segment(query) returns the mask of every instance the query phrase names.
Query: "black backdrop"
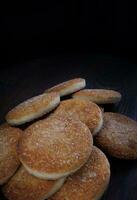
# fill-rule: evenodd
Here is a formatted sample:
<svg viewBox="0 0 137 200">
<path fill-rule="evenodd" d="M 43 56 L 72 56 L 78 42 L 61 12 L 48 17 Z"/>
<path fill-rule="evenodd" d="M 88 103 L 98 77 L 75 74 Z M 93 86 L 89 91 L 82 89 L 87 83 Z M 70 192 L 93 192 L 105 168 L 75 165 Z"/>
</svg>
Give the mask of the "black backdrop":
<svg viewBox="0 0 137 200">
<path fill-rule="evenodd" d="M 0 39 L 1 57 L 1 62 L 5 60 L 11 62 L 11 61 L 24 60 L 59 53 L 94 53 L 108 53 L 136 60 L 137 34 L 136 28 L 137 24 L 137 5 L 136 1 L 120 0 L 107 0 L 103 1 L 99 0 L 93 1 L 86 0 L 82 1 L 78 0 L 62 1 L 51 0 L 49 1 L 34 1 L 30 3 L 20 2 L 21 1 L 15 2 L 13 1 L 9 3 L 5 2 L 5 5 L 1 9 L 1 18 L 0 31 L 1 35 Z"/>
</svg>

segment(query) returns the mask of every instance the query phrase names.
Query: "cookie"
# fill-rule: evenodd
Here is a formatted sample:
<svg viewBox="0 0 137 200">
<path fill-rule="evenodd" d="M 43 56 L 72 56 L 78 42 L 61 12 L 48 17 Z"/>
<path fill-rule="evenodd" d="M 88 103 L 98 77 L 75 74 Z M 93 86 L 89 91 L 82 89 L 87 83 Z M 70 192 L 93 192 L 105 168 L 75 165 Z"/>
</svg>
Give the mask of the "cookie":
<svg viewBox="0 0 137 200">
<path fill-rule="evenodd" d="M 99 132 L 95 138 L 96 144 L 102 149 L 110 155 L 121 159 L 136 159 L 137 157 L 137 122 L 121 114 L 117 113 L 106 112 L 105 114 L 104 112 L 104 122 L 103 127 L 100 132 Z"/>
<path fill-rule="evenodd" d="M 86 99 L 98 104 L 103 104 L 116 103 L 120 101 L 121 99 L 121 94 L 118 92 L 113 90 L 101 89 L 85 89 L 83 90 L 82 90 L 73 94 L 73 98 L 84 99 Z"/>
<path fill-rule="evenodd" d="M 23 166 L 21 166 L 19 170 L 16 173 L 2 189 L 3 192 L 6 198 L 10 200 L 44 200 L 50 197 L 51 196 L 60 189 L 63 184 L 65 179 L 64 178 L 56 180 L 57 181 L 50 181 L 39 179 L 31 175 L 27 172 Z"/>
<path fill-rule="evenodd" d="M 33 175 L 39 178 L 53 180 L 66 176 L 74 172 L 80 168 L 87 160 L 90 155 L 92 148 L 93 141 L 92 140 L 92 136 L 87 126 L 78 120 L 74 120 L 70 118 L 66 118 L 60 119 L 53 116 L 49 117 L 33 124 L 28 128 L 26 129 L 24 134 L 19 144 L 19 156 L 20 160 L 28 172 Z"/>
<path fill-rule="evenodd" d="M 63 96 L 68 95 L 77 91 L 84 88 L 86 86 L 86 82 L 85 79 L 79 78 L 74 78 L 76 79 L 69 80 L 65 82 L 59 83 L 61 84 L 56 85 L 53 87 L 46 90 L 44 91 L 47 92 L 58 92 L 60 96 Z"/>
<path fill-rule="evenodd" d="M 7 122 L 11 125 L 20 125 L 38 118 L 49 112 L 55 108 L 60 102 L 60 98 L 58 94 L 56 93 L 49 93 L 47 94 L 43 94 L 32 98 L 27 100 L 22 103 L 18 105 L 10 111 L 8 113 L 6 116 L 6 118 Z"/>
<path fill-rule="evenodd" d="M 20 162 L 18 158 L 17 151 L 17 147 L 19 140 L 21 137 L 23 132 L 20 129 L 11 127 L 6 124 L 0 126 L 0 185 L 4 184 L 15 172 L 20 164 Z"/>
<path fill-rule="evenodd" d="M 87 162 L 82 168 L 72 175 L 67 178 L 66 181 L 62 187 L 54 196 L 49 199 L 52 200 L 96 200 L 100 199 L 104 192 L 106 190 L 109 183 L 110 177 L 110 166 L 108 161 L 106 157 L 103 152 L 96 147 L 93 147 L 93 150 Z"/>
<path fill-rule="evenodd" d="M 100 108 L 94 103 L 93 102 L 82 99 L 71 99 L 67 100 L 61 101 L 60 105 L 58 107 L 55 111 L 54 114 L 60 116 L 70 116 L 76 118 L 74 119 L 78 119 L 84 123 L 88 126 L 92 134 L 94 135 L 101 129 L 103 122 L 102 112 Z"/>
</svg>

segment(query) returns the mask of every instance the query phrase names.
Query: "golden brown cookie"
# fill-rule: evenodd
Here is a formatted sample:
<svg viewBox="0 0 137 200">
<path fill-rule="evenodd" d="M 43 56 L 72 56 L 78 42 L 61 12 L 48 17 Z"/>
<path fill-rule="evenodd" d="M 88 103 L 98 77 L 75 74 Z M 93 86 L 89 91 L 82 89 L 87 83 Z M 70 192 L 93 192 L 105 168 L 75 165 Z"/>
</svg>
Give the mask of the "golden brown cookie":
<svg viewBox="0 0 137 200">
<path fill-rule="evenodd" d="M 100 104 L 116 103 L 120 101 L 121 99 L 121 94 L 118 92 L 113 90 L 101 89 L 86 89 L 82 90 L 74 94 L 73 93 L 73 98 L 84 99 L 90 100 L 95 103 Z"/>
<path fill-rule="evenodd" d="M 76 79 L 69 80 L 65 82 L 63 82 L 53 87 L 46 90 L 44 91 L 47 92 L 57 92 L 61 95 L 59 96 L 64 96 L 72 93 L 84 88 L 86 86 L 86 82 L 85 79 L 79 78 L 74 78 Z"/>
<path fill-rule="evenodd" d="M 21 166 L 19 170 L 16 173 L 3 188 L 2 190 L 6 198 L 10 200 L 44 200 L 50 197 L 51 196 L 60 189 L 63 184 L 65 179 L 64 178 L 56 180 L 57 181 L 50 181 L 39 179 L 31 175 L 27 172 L 23 166 Z"/>
<path fill-rule="evenodd" d="M 122 159 L 136 159 L 137 157 L 137 122 L 121 114 L 115 113 L 108 112 L 104 113 L 104 122 L 103 127 L 100 132 L 99 132 L 95 138 L 96 143 L 99 147 L 112 156 Z"/>
<path fill-rule="evenodd" d="M 75 173 L 67 178 L 66 181 L 62 187 L 54 196 L 49 199 L 51 200 L 98 200 L 103 194 L 105 190 L 106 190 L 109 183 L 110 175 L 110 166 L 108 161 L 106 157 L 103 152 L 96 147 L 93 147 L 93 149 L 89 159 L 85 165 L 79 170 Z"/>
<path fill-rule="evenodd" d="M 6 116 L 6 119 L 9 124 L 14 125 L 20 125 L 33 120 L 34 119 L 38 118 L 49 112 L 55 108 L 60 102 L 60 98 L 58 94 L 56 93 L 50 93 L 46 94 L 43 94 L 32 98 L 27 100 L 24 102 L 18 105 L 10 111 L 8 113 Z"/>
<path fill-rule="evenodd" d="M 76 118 L 80 120 L 88 126 L 92 134 L 94 135 L 101 129 L 103 122 L 102 112 L 100 108 L 94 103 L 93 102 L 82 99 L 71 99 L 62 101 L 61 102 L 57 109 L 55 110 L 54 115 L 65 116 L 70 116 Z"/>
<path fill-rule="evenodd" d="M 51 115 L 50 117 L 32 124 L 29 128 L 27 128 L 19 144 L 19 156 L 22 163 L 29 173 L 39 178 L 53 180 L 66 176 L 79 169 L 87 160 L 90 155 L 92 148 L 92 136 L 87 126 L 78 120 L 74 120 L 70 118 L 59 119 Z"/>
<path fill-rule="evenodd" d="M 18 160 L 17 149 L 18 142 L 22 134 L 22 132 L 20 129 L 11 127 L 6 124 L 0 126 L 0 185 L 5 183 L 14 173 L 18 167 L 20 163 L 19 158 Z"/>
<path fill-rule="evenodd" d="M 5 123 L 0 124 L 0 129 L 3 128 L 1 129 L 11 127 L 8 123 L 4 122 Z"/>
</svg>

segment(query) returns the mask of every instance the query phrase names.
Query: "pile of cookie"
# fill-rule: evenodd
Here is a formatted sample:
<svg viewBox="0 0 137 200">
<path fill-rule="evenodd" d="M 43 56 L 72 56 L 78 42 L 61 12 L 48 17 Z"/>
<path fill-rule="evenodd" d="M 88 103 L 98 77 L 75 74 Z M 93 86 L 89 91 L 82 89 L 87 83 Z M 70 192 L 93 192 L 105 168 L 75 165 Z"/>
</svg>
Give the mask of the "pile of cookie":
<svg viewBox="0 0 137 200">
<path fill-rule="evenodd" d="M 42 94 L 27 100 L 17 106 L 7 113 L 6 118 L 7 123 L 0 125 L 0 183 L 3 193 L 8 200 L 42 200 L 46 199 L 53 200 L 96 200 L 100 198 L 108 187 L 110 176 L 110 165 L 106 156 L 103 152 L 120 159 L 137 159 L 137 123 L 133 120 L 121 114 L 109 112 L 105 112 L 99 105 L 119 102 L 121 98 L 121 94 L 117 91 L 100 89 L 83 89 L 86 85 L 85 79 L 80 78 L 76 78 L 57 85 L 47 90 Z M 22 131 L 19 126 L 26 123 L 29 126 Z M 64 100 L 60 100 L 63 96 L 71 94 L 71 98 Z"/>
</svg>

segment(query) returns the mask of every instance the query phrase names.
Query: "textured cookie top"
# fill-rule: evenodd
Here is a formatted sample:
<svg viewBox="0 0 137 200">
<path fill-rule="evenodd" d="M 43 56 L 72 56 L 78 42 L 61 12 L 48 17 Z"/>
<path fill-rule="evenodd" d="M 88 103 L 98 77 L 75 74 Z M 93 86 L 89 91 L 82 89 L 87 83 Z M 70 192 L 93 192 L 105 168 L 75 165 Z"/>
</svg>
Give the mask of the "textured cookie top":
<svg viewBox="0 0 137 200">
<path fill-rule="evenodd" d="M 20 129 L 11 127 L 6 124 L 5 124 L 1 126 L 0 127 L 0 184 L 2 184 L 7 181 L 8 178 L 13 175 L 13 174 L 17 168 L 20 162 L 19 161 L 17 154 L 17 148 L 18 142 L 22 134 L 22 132 Z"/>
<path fill-rule="evenodd" d="M 60 95 L 61 96 L 67 95 L 77 91 L 84 88 L 86 85 L 85 79 L 79 78 L 74 78 L 76 79 L 69 80 L 65 82 L 59 83 L 61 84 L 56 85 L 53 87 L 46 90 L 45 92 L 58 92 Z"/>
<path fill-rule="evenodd" d="M 103 120 L 101 109 L 94 103 L 93 102 L 82 99 L 71 99 L 67 100 L 61 101 L 60 105 L 58 107 L 55 111 L 54 113 L 55 115 L 66 116 L 70 116 L 76 119 L 78 119 L 80 120 L 88 126 L 91 131 L 91 132 L 93 135 L 99 131 L 102 126 Z"/>
<path fill-rule="evenodd" d="M 85 200 L 83 199 L 92 200 L 96 200 L 100 198 L 103 194 L 109 182 L 110 176 L 110 166 L 108 161 L 106 157 L 103 152 L 96 147 L 93 147 L 92 153 L 91 154 L 88 160 L 84 166 L 79 170 L 75 173 L 67 178 L 65 183 L 62 187 L 54 196 L 49 199 L 52 200 L 65 200 L 63 199 L 72 200 Z"/>
<path fill-rule="evenodd" d="M 10 200 L 43 200 L 46 198 L 53 188 L 58 182 L 58 180 L 56 181 L 50 181 L 39 179 L 31 175 L 27 172 L 23 166 L 21 166 L 17 172 L 3 188 L 3 192 L 6 197 Z M 63 185 L 63 181 L 62 179 L 62 183 Z M 60 179 L 59 181 L 61 182 Z"/>
<path fill-rule="evenodd" d="M 118 92 L 113 90 L 101 89 L 86 89 L 82 90 L 74 94 L 73 93 L 73 98 L 87 99 L 98 104 L 116 103 L 120 101 L 121 97 L 121 94 Z"/>
<path fill-rule="evenodd" d="M 17 125 L 22 124 L 26 122 L 30 121 L 41 116 L 42 116 L 47 113 L 54 109 L 59 103 L 60 102 L 60 98 L 58 94 L 56 93 L 50 93 L 46 94 L 47 93 L 40 95 L 27 100 L 22 103 L 18 105 L 10 111 L 8 113 L 6 116 L 6 119 L 9 124 L 13 125 Z"/>
<path fill-rule="evenodd" d="M 74 120 L 70 118 L 59 119 L 55 117 L 51 116 L 51 117 L 45 119 L 37 122 L 32 125 L 28 128 L 26 130 L 19 145 L 19 154 L 21 162 L 32 170 L 41 173 L 45 174 L 50 173 L 63 173 L 75 170 L 85 163 L 89 156 L 91 152 L 92 148 L 92 137 L 88 128 L 88 127 L 78 120 Z"/>
<path fill-rule="evenodd" d="M 96 143 L 103 149 L 108 153 L 113 156 L 120 158 L 127 159 L 133 159 L 137 158 L 137 122 L 121 114 L 115 113 L 108 112 L 104 113 L 104 122 L 103 127 L 96 137 Z"/>
</svg>

